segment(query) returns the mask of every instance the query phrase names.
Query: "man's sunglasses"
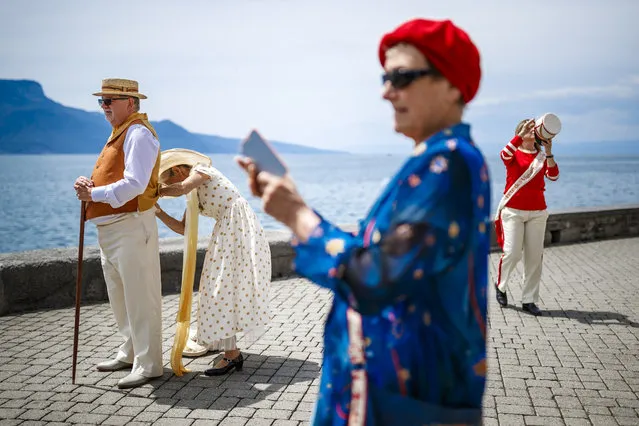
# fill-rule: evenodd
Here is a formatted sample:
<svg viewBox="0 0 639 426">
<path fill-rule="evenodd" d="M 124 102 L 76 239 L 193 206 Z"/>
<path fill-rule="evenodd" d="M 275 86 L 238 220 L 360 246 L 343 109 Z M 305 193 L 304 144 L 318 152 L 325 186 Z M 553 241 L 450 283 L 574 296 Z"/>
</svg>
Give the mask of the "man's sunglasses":
<svg viewBox="0 0 639 426">
<path fill-rule="evenodd" d="M 110 106 L 114 100 L 125 100 L 129 98 L 127 97 L 117 97 L 115 98 L 102 98 L 98 99 L 98 103 L 101 107 L 103 105 Z"/>
<path fill-rule="evenodd" d="M 410 70 L 402 69 L 398 69 L 382 74 L 382 83 L 390 82 L 393 88 L 398 89 L 402 89 L 407 87 L 411 84 L 416 80 L 422 77 L 435 74 L 435 71 L 432 69 L 422 69 Z"/>
</svg>

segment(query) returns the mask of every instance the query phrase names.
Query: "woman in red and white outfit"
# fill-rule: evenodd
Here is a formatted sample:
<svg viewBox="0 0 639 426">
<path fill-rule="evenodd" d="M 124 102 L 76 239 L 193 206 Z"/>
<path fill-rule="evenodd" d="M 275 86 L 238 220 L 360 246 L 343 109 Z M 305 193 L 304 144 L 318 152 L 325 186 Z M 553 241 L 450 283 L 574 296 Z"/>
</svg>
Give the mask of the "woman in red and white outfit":
<svg viewBox="0 0 639 426">
<path fill-rule="evenodd" d="M 542 268 L 543 249 L 546 224 L 548 213 L 544 194 L 545 188 L 544 177 L 555 182 L 559 176 L 559 170 L 552 154 L 552 140 L 542 140 L 534 134 L 535 120 L 522 120 L 515 130 L 516 135 L 502 150 L 500 155 L 506 167 L 506 185 L 503 199 L 498 208 L 497 221 L 502 220 L 497 227 L 498 239 L 502 243 L 503 253 L 499 263 L 496 297 L 500 306 L 506 306 L 508 302 L 506 293 L 513 271 L 523 255 L 524 277 L 524 286 L 522 294 L 522 306 L 523 310 L 537 316 L 542 314 L 537 306 Z M 500 227 L 504 231 L 500 236 Z"/>
</svg>

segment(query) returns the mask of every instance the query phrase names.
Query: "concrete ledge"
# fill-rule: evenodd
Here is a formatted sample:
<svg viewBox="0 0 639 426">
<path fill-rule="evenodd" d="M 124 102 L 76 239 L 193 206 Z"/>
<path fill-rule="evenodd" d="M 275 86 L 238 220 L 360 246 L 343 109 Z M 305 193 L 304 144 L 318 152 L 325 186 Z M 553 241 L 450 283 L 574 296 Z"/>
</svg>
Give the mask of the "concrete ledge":
<svg viewBox="0 0 639 426">
<path fill-rule="evenodd" d="M 75 293 L 78 252 L 77 248 L 38 250 L 4 254 L 0 254 L 0 315 L 31 310 L 58 308 L 73 306 L 75 302 Z M 180 293 L 183 256 L 183 237 L 162 239 L 160 243 L 160 252 L 162 287 L 163 294 Z M 98 246 L 86 246 L 84 250 L 82 273 L 82 304 L 107 301 L 108 297 L 100 263 L 100 254 Z M 291 275 L 291 263 L 294 253 L 289 244 L 290 232 L 284 231 L 267 231 L 271 252 L 273 279 Z M 199 279 L 202 269 L 205 254 L 209 241 L 208 236 L 198 239 L 197 263 L 194 287 L 199 289 Z"/>
<path fill-rule="evenodd" d="M 75 299 L 75 288 L 77 261 L 77 248 L 32 251 L 4 254 L 0 254 L 0 315 L 31 310 L 57 308 L 73 306 Z M 639 205 L 605 207 L 553 212 L 548 219 L 545 244 L 550 245 L 577 243 L 613 238 L 639 236 Z M 162 289 L 165 295 L 180 292 L 183 242 L 182 237 L 161 240 Z M 85 247 L 83 269 L 83 303 L 102 302 L 108 300 L 100 263 L 98 247 Z M 267 231 L 272 255 L 272 275 L 274 279 L 291 275 L 291 262 L 293 258 L 293 251 L 289 244 L 290 233 L 286 231 Z M 199 239 L 195 287 L 198 288 L 202 265 L 209 238 Z M 499 250 L 492 235 L 492 250 Z M 348 230 L 353 230 L 354 226 L 344 226 Z"/>
<path fill-rule="evenodd" d="M 618 206 L 582 208 L 566 210 L 552 210 L 547 222 L 544 246 L 578 243 L 608 239 L 633 237 L 639 235 L 639 205 L 622 205 Z M 491 236 L 491 252 L 502 250 L 497 245 L 494 231 Z"/>
<path fill-rule="evenodd" d="M 551 245 L 575 243 L 623 237 L 631 237 L 639 235 L 639 205 L 631 205 L 629 206 L 615 206 L 606 208 L 554 211 L 549 218 L 546 229 L 545 245 Z"/>
</svg>

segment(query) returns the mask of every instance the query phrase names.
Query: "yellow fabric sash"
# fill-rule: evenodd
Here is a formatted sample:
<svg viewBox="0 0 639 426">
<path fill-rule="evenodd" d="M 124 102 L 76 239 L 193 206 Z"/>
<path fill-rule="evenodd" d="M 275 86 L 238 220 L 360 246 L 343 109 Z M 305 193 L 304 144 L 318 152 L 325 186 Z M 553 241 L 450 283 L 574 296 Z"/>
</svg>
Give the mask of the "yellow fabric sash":
<svg viewBox="0 0 639 426">
<path fill-rule="evenodd" d="M 107 143 L 117 138 L 122 132 L 126 130 L 133 121 L 140 120 L 145 127 L 153 134 L 155 138 L 159 140 L 157 133 L 148 120 L 148 117 L 146 113 L 135 112 L 128 117 L 121 125 L 113 129 Z"/>
<path fill-rule="evenodd" d="M 189 334 L 190 321 L 197 250 L 199 205 L 197 192 L 197 188 L 186 194 L 187 201 L 185 231 L 184 234 L 185 238 L 181 291 L 179 303 L 179 307 L 176 319 L 176 332 L 171 354 L 171 367 L 176 376 L 181 376 L 186 372 L 190 371 L 184 367 L 182 360 L 182 354 L 185 348 Z"/>
</svg>

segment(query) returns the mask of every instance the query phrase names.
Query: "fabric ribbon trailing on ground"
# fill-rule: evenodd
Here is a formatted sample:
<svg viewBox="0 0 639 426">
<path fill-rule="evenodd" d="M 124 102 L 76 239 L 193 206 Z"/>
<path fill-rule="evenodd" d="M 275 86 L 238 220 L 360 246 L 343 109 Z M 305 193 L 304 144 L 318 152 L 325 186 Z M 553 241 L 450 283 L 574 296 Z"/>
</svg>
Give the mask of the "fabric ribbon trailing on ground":
<svg viewBox="0 0 639 426">
<path fill-rule="evenodd" d="M 190 371 L 184 367 L 182 360 L 182 354 L 187 342 L 189 335 L 194 280 L 196 265 L 198 230 L 199 202 L 196 188 L 187 194 L 186 222 L 184 236 L 184 249 L 181 291 L 178 310 L 176 320 L 176 332 L 171 353 L 171 367 L 173 371 L 178 377 Z"/>
</svg>

